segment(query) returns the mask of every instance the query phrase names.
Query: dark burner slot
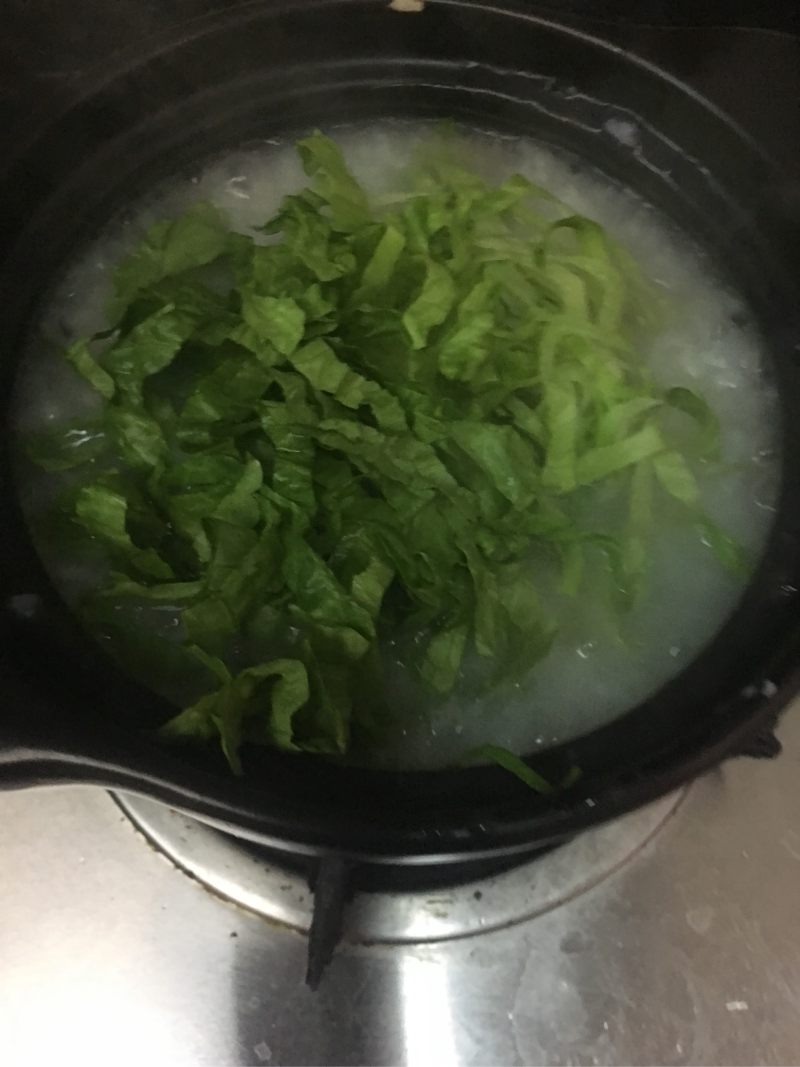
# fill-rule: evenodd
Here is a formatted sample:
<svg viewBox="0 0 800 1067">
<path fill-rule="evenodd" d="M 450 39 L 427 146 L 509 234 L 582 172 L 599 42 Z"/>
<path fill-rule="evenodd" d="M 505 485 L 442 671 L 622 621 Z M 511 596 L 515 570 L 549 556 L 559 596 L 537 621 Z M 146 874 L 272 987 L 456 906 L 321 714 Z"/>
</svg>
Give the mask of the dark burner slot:
<svg viewBox="0 0 800 1067">
<path fill-rule="evenodd" d="M 305 877 L 314 895 L 314 912 L 308 943 L 306 982 L 312 990 L 316 990 L 342 936 L 347 905 L 356 893 L 414 893 L 455 887 L 486 879 L 540 858 L 557 846 L 551 846 L 499 858 L 486 858 L 430 864 L 373 864 L 359 863 L 336 854 L 319 857 L 303 857 L 242 840 L 237 842 L 242 850 L 254 857 Z M 482 893 L 478 889 L 475 896 L 476 901 L 481 899 Z"/>
<path fill-rule="evenodd" d="M 313 990 L 317 989 L 341 937 L 345 907 L 352 890 L 350 879 L 352 871 L 348 861 L 339 856 L 325 856 L 319 860 L 312 888 L 314 893 L 314 913 L 309 935 L 307 957 L 306 984 Z"/>
</svg>

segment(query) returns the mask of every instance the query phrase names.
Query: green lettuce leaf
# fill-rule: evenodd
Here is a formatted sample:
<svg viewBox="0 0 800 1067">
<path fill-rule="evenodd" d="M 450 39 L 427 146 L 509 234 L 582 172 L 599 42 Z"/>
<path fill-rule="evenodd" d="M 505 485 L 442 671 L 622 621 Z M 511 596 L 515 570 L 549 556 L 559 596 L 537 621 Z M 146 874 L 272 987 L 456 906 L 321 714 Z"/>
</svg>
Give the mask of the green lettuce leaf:
<svg viewBox="0 0 800 1067">
<path fill-rule="evenodd" d="M 170 739 L 186 737 L 208 740 L 218 733 L 223 751 L 234 773 L 242 774 L 242 766 L 239 752 L 244 739 L 285 749 L 293 749 L 292 728 L 293 716 L 308 701 L 309 689 L 306 667 L 299 660 L 278 659 L 243 670 L 233 678 L 228 674 L 219 689 L 206 695 L 160 728 L 161 736 Z"/>
<path fill-rule="evenodd" d="M 114 271 L 115 299 L 109 311 L 113 322 L 141 291 L 164 279 L 211 263 L 225 251 L 230 233 L 226 217 L 215 207 L 206 203 L 198 203 L 176 219 L 157 222 L 147 233 L 139 245 Z"/>
<path fill-rule="evenodd" d="M 96 484 L 83 487 L 78 493 L 75 506 L 76 519 L 90 535 L 105 543 L 108 548 L 125 559 L 136 573 L 160 581 L 173 579 L 172 569 L 152 548 L 141 548 L 133 542 L 127 528 L 128 502 L 125 496 L 111 488 Z"/>
<path fill-rule="evenodd" d="M 372 221 L 369 205 L 366 195 L 346 166 L 341 150 L 334 142 L 319 131 L 315 131 L 312 135 L 298 142 L 297 149 L 307 175 L 312 178 L 314 190 L 327 204 L 334 227 L 352 231 Z"/>
<path fill-rule="evenodd" d="M 91 353 L 88 339 L 82 339 L 75 342 L 66 349 L 65 358 L 75 369 L 105 400 L 109 400 L 113 397 L 115 390 L 114 380 L 99 364 Z"/>
<path fill-rule="evenodd" d="M 171 304 L 167 304 L 134 327 L 129 333 L 114 344 L 104 355 L 104 365 L 119 390 L 128 396 L 133 403 L 141 401 L 143 384 L 146 378 L 159 372 L 170 364 L 193 331 L 194 323 Z"/>
<path fill-rule="evenodd" d="M 471 750 L 460 761 L 466 766 L 488 762 L 493 763 L 512 774 L 527 786 L 539 794 L 549 795 L 555 790 L 547 780 L 511 751 L 501 746 L 486 744 Z"/>
<path fill-rule="evenodd" d="M 467 639 L 468 629 L 464 623 L 441 631 L 432 638 L 421 666 L 422 677 L 433 689 L 440 693 L 447 693 L 453 688 L 459 671 Z"/>
<path fill-rule="evenodd" d="M 252 330 L 258 340 L 267 342 L 283 356 L 291 355 L 302 340 L 305 326 L 305 313 L 296 301 L 288 297 L 277 297 L 259 294 L 246 289 L 242 293 L 242 316 L 246 325 Z"/>
<path fill-rule="evenodd" d="M 433 327 L 440 325 L 447 317 L 456 299 L 457 293 L 455 282 L 446 267 L 430 259 L 425 266 L 425 276 L 421 289 L 402 316 L 402 322 L 410 338 L 412 347 L 417 350 L 423 348 Z"/>
</svg>

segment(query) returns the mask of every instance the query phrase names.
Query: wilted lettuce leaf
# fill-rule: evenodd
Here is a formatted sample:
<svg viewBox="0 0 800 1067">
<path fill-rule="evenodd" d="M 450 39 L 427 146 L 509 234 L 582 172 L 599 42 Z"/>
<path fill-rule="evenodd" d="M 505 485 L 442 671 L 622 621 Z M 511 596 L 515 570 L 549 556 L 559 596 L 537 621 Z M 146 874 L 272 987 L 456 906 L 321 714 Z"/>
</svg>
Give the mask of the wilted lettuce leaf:
<svg viewBox="0 0 800 1067">
<path fill-rule="evenodd" d="M 292 738 L 294 714 L 308 701 L 309 692 L 307 672 L 302 662 L 290 659 L 276 659 L 244 670 L 235 676 L 228 675 L 217 690 L 201 698 L 161 728 L 161 736 L 207 739 L 216 733 L 220 736 L 224 753 L 235 773 L 243 773 L 238 751 L 244 738 L 285 749 L 295 748 Z"/>
<path fill-rule="evenodd" d="M 716 416 L 704 399 L 692 391 L 684 387 L 675 387 L 668 390 L 665 394 L 665 402 L 675 409 L 682 412 L 694 421 L 697 429 L 696 446 L 700 454 L 713 458 L 718 454 L 719 446 L 719 422 Z"/>
<path fill-rule="evenodd" d="M 109 409 L 107 413 L 107 425 L 112 439 L 121 457 L 131 468 L 152 469 L 167 460 L 168 448 L 161 426 L 158 421 L 141 409 L 119 405 Z"/>
<path fill-rule="evenodd" d="M 180 312 L 172 304 L 167 304 L 139 323 L 126 335 L 117 341 L 103 356 L 104 367 L 114 380 L 118 389 L 125 393 L 133 403 L 141 401 L 144 379 L 166 368 L 195 329 L 191 318 Z"/>
<path fill-rule="evenodd" d="M 461 758 L 462 764 L 466 766 L 487 762 L 493 763 L 512 774 L 534 791 L 546 795 L 552 793 L 554 789 L 553 785 L 516 755 L 502 746 L 486 744 L 471 750 Z"/>
<path fill-rule="evenodd" d="M 115 389 L 114 380 L 98 363 L 90 351 L 88 339 L 80 339 L 68 347 L 65 352 L 65 358 L 105 400 L 109 400 L 113 397 Z"/>
<path fill-rule="evenodd" d="M 692 454 L 707 462 L 717 450 L 718 424 L 704 400 L 686 388 L 658 389 L 636 356 L 643 330 L 652 328 L 657 302 L 635 264 L 599 226 L 518 175 L 495 187 L 473 171 L 453 138 L 422 146 L 395 192 L 370 200 L 333 142 L 318 131 L 297 144 L 310 186 L 286 198 L 262 230 L 271 240 L 232 233 L 222 212 L 207 203 L 155 225 L 116 270 L 109 331 L 71 345 L 65 357 L 105 401 L 102 412 L 31 438 L 28 453 L 49 470 L 80 469 L 83 479 L 74 495 L 73 518 L 107 553 L 111 570 L 90 611 L 124 600 L 172 606 L 180 617 L 181 651 L 211 690 L 163 727 L 164 737 L 219 740 L 232 768 L 240 771 L 242 743 L 345 755 L 360 722 L 379 737 L 378 713 L 359 703 L 366 679 L 379 680 L 382 641 L 398 632 L 414 634 L 408 667 L 432 694 L 442 696 L 461 685 L 463 657 L 476 652 L 489 686 L 522 677 L 549 648 L 559 621 L 539 572 L 560 567 L 559 593 L 576 597 L 597 554 L 606 559 L 621 600 L 634 598 L 646 575 L 657 493 L 681 507 L 717 557 L 732 570 L 744 566 L 738 547 L 701 512 Z M 549 786 L 506 750 L 490 747 L 481 752 L 544 792 Z M 611 511 L 591 507 L 598 489 L 617 502 Z"/>
<path fill-rule="evenodd" d="M 215 423 L 226 424 L 240 423 L 253 414 L 260 398 L 272 380 L 272 372 L 253 355 L 237 346 L 220 346 L 218 360 L 212 370 L 198 375 L 194 378 L 191 390 L 183 403 L 179 413 L 181 423 L 186 430 L 199 426 L 210 427 Z"/>
<path fill-rule="evenodd" d="M 328 207 L 334 227 L 353 230 L 372 221 L 370 209 L 366 194 L 350 173 L 346 165 L 340 148 L 329 138 L 318 131 L 298 143 L 297 148 L 306 173 L 313 181 L 314 192 Z"/>
<path fill-rule="evenodd" d="M 425 274 L 421 289 L 404 313 L 402 319 L 403 324 L 408 333 L 413 349 L 420 349 L 425 346 L 431 329 L 443 323 L 452 308 L 457 292 L 455 283 L 447 267 L 431 259 L 426 263 Z"/>
<path fill-rule="evenodd" d="M 439 632 L 431 639 L 421 668 L 422 676 L 429 685 L 438 692 L 447 693 L 453 688 L 458 674 L 468 634 L 468 628 L 465 623 Z"/>
<path fill-rule="evenodd" d="M 699 500 L 699 490 L 696 479 L 685 459 L 680 453 L 673 451 L 666 451 L 655 456 L 653 460 L 653 466 L 657 479 L 668 493 L 685 504 L 692 505 Z"/>
<path fill-rule="evenodd" d="M 140 292 L 167 277 L 175 276 L 210 263 L 222 254 L 226 247 L 229 229 L 224 215 L 211 205 L 200 202 L 176 219 L 158 222 L 151 228 L 135 251 L 118 266 L 114 274 L 115 299 L 109 315 L 114 321 Z"/>
<path fill-rule="evenodd" d="M 277 297 L 264 295 L 247 288 L 242 293 L 241 311 L 243 320 L 259 340 L 265 342 L 283 356 L 288 356 L 295 350 L 303 337 L 305 322 L 305 313 L 296 301 L 288 297 Z"/>
<path fill-rule="evenodd" d="M 125 496 L 113 489 L 99 484 L 84 486 L 78 493 L 75 506 L 75 517 L 89 534 L 103 542 L 114 555 L 119 563 L 125 563 L 138 575 L 162 581 L 171 579 L 173 575 L 171 569 L 151 547 L 140 547 L 133 542 L 127 529 L 128 502 Z"/>
</svg>

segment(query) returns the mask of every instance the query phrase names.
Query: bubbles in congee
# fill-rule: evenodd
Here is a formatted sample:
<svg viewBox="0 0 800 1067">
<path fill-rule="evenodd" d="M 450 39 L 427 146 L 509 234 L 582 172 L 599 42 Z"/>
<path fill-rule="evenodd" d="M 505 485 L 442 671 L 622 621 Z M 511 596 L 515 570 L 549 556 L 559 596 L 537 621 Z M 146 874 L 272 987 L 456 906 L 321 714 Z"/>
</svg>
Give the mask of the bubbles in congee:
<svg viewBox="0 0 800 1067">
<path fill-rule="evenodd" d="M 352 692 L 357 725 L 348 758 L 393 768 L 446 766 L 484 743 L 526 754 L 578 736 L 618 717 L 686 667 L 734 608 L 747 576 L 721 565 L 714 531 L 754 562 L 772 521 L 779 469 L 773 437 L 777 402 L 765 375 L 763 345 L 746 306 L 720 279 L 709 256 L 645 202 L 588 166 L 528 140 L 461 130 L 459 153 L 473 171 L 495 184 L 517 173 L 550 191 L 574 213 L 595 221 L 626 250 L 657 293 L 658 323 L 640 334 L 640 355 L 659 395 L 672 391 L 674 411 L 664 414 L 665 434 L 675 427 L 689 441 L 685 455 L 700 492 L 691 508 L 667 492 L 652 492 L 652 517 L 638 551 L 648 563 L 636 596 L 622 597 L 609 549 L 600 535 L 587 539 L 578 570 L 565 579 L 568 552 L 533 547 L 519 565 L 518 581 L 531 583 L 549 627 L 544 646 L 518 651 L 513 670 L 497 675 L 468 632 L 452 689 L 436 692 L 426 686 L 420 664 L 439 620 L 395 610 L 396 629 L 378 627 L 377 652 L 370 652 L 370 682 Z M 175 217 L 200 200 L 224 210 L 232 228 L 266 244 L 280 239 L 257 230 L 279 209 L 282 199 L 309 184 L 291 140 L 234 151 L 209 162 L 190 177 L 176 177 L 127 209 L 75 257 L 47 301 L 29 346 L 17 390 L 17 427 L 21 445 L 44 430 L 70 422 L 75 448 L 92 449 L 105 402 L 63 359 L 63 348 L 74 340 L 107 329 L 112 270 L 156 220 Z M 21 457 L 19 492 L 37 547 L 56 585 L 99 640 L 144 682 L 180 706 L 197 699 L 209 688 L 209 672 L 178 654 L 186 643 L 179 602 L 135 596 L 97 597 L 114 568 L 105 551 L 71 520 L 53 520 L 58 499 L 81 483 L 81 470 L 45 471 Z M 428 125 L 396 122 L 331 131 L 353 173 L 374 199 L 394 192 L 416 146 L 433 135 Z M 628 469 L 569 495 L 570 518 L 578 528 L 627 536 L 632 505 Z M 291 657 L 285 642 L 303 628 L 290 613 L 270 632 L 262 614 L 257 625 L 227 644 L 223 658 L 233 674 L 267 658 L 273 640 L 276 656 Z M 691 454 L 694 438 L 685 397 L 702 397 L 720 424 L 716 454 Z M 531 468 L 543 458 L 531 442 Z M 397 518 L 397 533 L 406 536 L 405 519 Z M 283 675 L 267 684 L 291 684 Z M 662 476 L 682 478 L 682 468 Z M 225 284 L 209 276 L 209 287 Z"/>
</svg>

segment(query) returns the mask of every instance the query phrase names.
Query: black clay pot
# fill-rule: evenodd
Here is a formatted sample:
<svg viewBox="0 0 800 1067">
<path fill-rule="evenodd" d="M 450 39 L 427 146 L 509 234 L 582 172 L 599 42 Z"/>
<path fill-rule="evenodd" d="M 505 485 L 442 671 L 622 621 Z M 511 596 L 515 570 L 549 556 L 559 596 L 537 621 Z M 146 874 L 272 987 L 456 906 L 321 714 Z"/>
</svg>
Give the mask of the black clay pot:
<svg viewBox="0 0 800 1067">
<path fill-rule="evenodd" d="M 692 90 L 636 57 L 591 36 L 532 16 L 529 7 L 484 6 L 470 0 L 431 0 L 420 13 L 399 13 L 374 0 L 278 0 L 242 6 L 189 24 L 142 55 L 115 60 L 93 85 L 12 161 L 0 163 L 0 223 L 2 234 L 0 345 L 4 403 L 9 404 L 18 355 L 41 293 L 77 244 L 119 207 L 158 179 L 217 150 L 256 138 L 352 119 L 437 116 L 534 137 L 572 150 L 636 189 L 705 244 L 750 304 L 767 341 L 781 402 L 784 471 L 776 520 L 761 563 L 734 614 L 690 667 L 651 699 L 607 727 L 544 756 L 536 765 L 556 779 L 573 763 L 584 771 L 579 783 L 557 796 L 539 797 L 499 770 L 481 769 L 405 774 L 360 771 L 273 753 L 252 755 L 246 780 L 235 780 L 216 757 L 162 749 L 140 727 L 164 716 L 164 706 L 117 671 L 68 614 L 37 559 L 16 502 L 9 432 L 4 435 L 0 569 L 0 785 L 10 787 L 77 780 L 143 792 L 251 836 L 306 852 L 337 850 L 378 860 L 424 861 L 527 851 L 646 802 L 734 753 L 774 753 L 769 728 L 797 686 L 800 649 L 800 369 L 798 217 L 785 180 L 744 132 Z M 634 121 L 639 132 L 637 151 L 614 139 L 612 118 Z"/>
</svg>

